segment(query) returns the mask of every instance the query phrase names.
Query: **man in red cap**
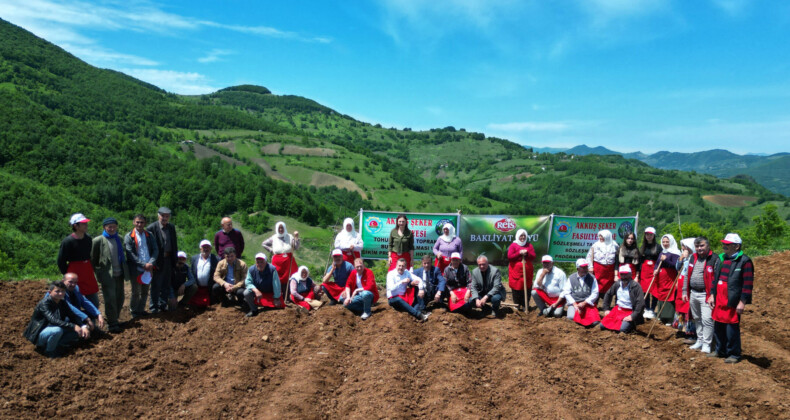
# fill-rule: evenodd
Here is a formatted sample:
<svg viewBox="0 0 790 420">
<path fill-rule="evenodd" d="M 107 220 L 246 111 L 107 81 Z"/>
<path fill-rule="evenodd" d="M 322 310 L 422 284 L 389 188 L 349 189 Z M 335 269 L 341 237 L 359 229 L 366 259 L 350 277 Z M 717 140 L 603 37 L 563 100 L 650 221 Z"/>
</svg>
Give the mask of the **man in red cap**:
<svg viewBox="0 0 790 420">
<path fill-rule="evenodd" d="M 710 296 L 707 301 L 712 310 L 712 317 L 714 321 L 714 332 L 717 343 L 717 350 L 708 355 L 714 357 L 726 357 L 725 363 L 738 363 L 741 358 L 741 347 L 739 321 L 746 304 L 751 304 L 754 270 L 753 261 L 742 252 L 742 241 L 738 233 L 728 233 L 722 243 L 724 252 L 718 256 L 722 262 L 716 269 L 714 279 L 717 283 L 711 287 Z"/>
</svg>

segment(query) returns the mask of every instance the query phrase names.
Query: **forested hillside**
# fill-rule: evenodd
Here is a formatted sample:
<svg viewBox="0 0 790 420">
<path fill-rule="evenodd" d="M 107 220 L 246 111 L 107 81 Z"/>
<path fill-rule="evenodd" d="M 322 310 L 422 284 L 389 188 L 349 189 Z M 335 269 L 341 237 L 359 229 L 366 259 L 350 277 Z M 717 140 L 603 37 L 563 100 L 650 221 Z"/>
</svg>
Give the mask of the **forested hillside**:
<svg viewBox="0 0 790 420">
<path fill-rule="evenodd" d="M 233 215 L 244 226 L 246 235 L 263 235 L 278 217 L 322 230 L 363 208 L 442 212 L 593 215 L 599 216 L 640 214 L 640 225 L 653 224 L 663 228 L 677 222 L 678 209 L 685 223 L 698 223 L 700 227 L 745 226 L 763 210 L 758 205 L 772 201 L 781 220 L 789 215 L 784 199 L 747 179 L 722 180 L 709 175 L 654 169 L 638 161 L 616 156 L 577 156 L 537 153 L 509 141 L 450 127 L 420 132 L 387 128 L 360 122 L 303 97 L 273 95 L 264 86 L 233 86 L 208 95 L 186 97 L 172 94 L 120 73 L 92 67 L 53 45 L 0 19 L 0 169 L 0 277 L 28 277 L 54 274 L 54 261 L 60 239 L 68 233 L 67 216 L 79 210 L 98 222 L 90 224 L 91 234 L 99 233 L 101 219 L 109 214 L 118 217 L 125 232 L 134 213 L 142 212 L 153 218 L 160 204 L 170 207 L 184 244 L 194 244 L 217 231 L 220 216 Z M 331 234 L 315 231 L 322 240 L 307 244 L 311 264 L 319 264 L 325 256 Z M 726 194 L 748 197 L 746 207 L 725 207 L 701 198 Z"/>
</svg>

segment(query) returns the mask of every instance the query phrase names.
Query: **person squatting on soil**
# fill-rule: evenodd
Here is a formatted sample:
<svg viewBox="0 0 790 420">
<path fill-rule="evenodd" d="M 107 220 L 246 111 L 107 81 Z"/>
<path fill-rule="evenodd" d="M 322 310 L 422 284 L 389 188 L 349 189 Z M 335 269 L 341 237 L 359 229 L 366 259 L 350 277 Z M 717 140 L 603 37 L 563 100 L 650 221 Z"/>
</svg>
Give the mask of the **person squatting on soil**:
<svg viewBox="0 0 790 420">
<path fill-rule="evenodd" d="M 533 271 L 533 261 L 536 255 L 535 251 L 531 243 L 528 242 L 527 233 L 526 229 L 519 229 L 516 234 L 515 239 L 510 245 L 507 252 L 508 264 L 508 282 L 512 292 L 512 298 L 519 311 L 526 312 L 528 305 L 528 298 L 524 295 L 532 289 Z"/>
<path fill-rule="evenodd" d="M 432 299 L 426 304 L 431 304 L 436 305 L 440 304 L 442 297 L 446 287 L 446 281 L 441 272 L 440 267 L 432 265 L 431 257 L 428 255 L 423 255 L 421 262 L 421 267 L 413 269 L 412 271 L 414 275 L 421 278 L 425 288 L 425 293 L 426 299 Z M 449 257 L 448 259 L 448 266 L 449 264 Z"/>
<path fill-rule="evenodd" d="M 399 258 L 395 269 L 388 272 L 386 284 L 388 302 L 390 306 L 399 311 L 405 311 L 421 322 L 425 322 L 431 314 L 422 312 L 425 307 L 424 301 L 425 291 L 425 287 L 421 278 L 416 276 L 405 268 L 407 263 L 406 258 Z"/>
<path fill-rule="evenodd" d="M 589 271 L 589 262 L 585 259 L 581 258 L 576 261 L 577 272 L 572 274 L 566 283 L 561 296 L 566 300 L 567 319 L 572 320 L 586 327 L 594 326 L 600 322 L 600 315 L 597 310 L 596 304 L 599 295 L 598 284 L 595 278 Z"/>
<path fill-rule="evenodd" d="M 695 341 L 687 342 L 692 350 L 700 350 L 704 353 L 711 353 L 713 341 L 713 326 L 712 309 L 707 303 L 714 280 L 715 273 L 718 269 L 721 260 L 711 251 L 708 238 L 702 236 L 695 239 L 694 244 L 696 252 L 691 258 L 682 288 L 682 299 L 688 302 L 691 316 L 695 325 L 697 337 Z"/>
<path fill-rule="evenodd" d="M 315 285 L 313 280 L 309 275 L 309 269 L 305 266 L 300 266 L 297 272 L 293 274 L 289 280 L 290 298 L 291 302 L 297 305 L 297 311 L 301 308 L 308 311 L 312 309 L 318 309 L 324 304 L 320 299 L 321 293 L 321 289 L 319 285 Z"/>
<path fill-rule="evenodd" d="M 334 305 L 338 303 L 342 303 L 346 297 L 346 282 L 354 268 L 352 264 L 344 260 L 344 256 L 342 250 L 338 249 L 333 249 L 332 254 L 333 262 L 327 270 L 322 280 L 321 286 L 329 300 L 329 305 Z M 328 281 L 331 277 L 333 281 Z"/>
<path fill-rule="evenodd" d="M 284 301 L 281 288 L 282 284 L 279 278 L 276 267 L 268 262 L 265 254 L 259 252 L 255 257 L 256 264 L 248 270 L 244 284 L 243 296 L 249 310 L 246 315 L 248 317 L 255 317 L 258 313 L 258 306 L 275 309 L 281 309 L 285 307 Z M 229 247 L 225 253 L 229 253 Z"/>
<path fill-rule="evenodd" d="M 177 256 L 177 263 L 174 272 L 171 288 L 170 306 L 183 308 L 190 302 L 193 296 L 197 293 L 198 289 L 194 275 L 189 265 L 186 264 L 187 258 L 186 252 L 182 251 L 178 251 Z M 180 301 L 177 301 L 178 296 L 183 296 Z"/>
<path fill-rule="evenodd" d="M 371 310 L 372 304 L 378 301 L 379 295 L 373 271 L 363 266 L 365 265 L 361 258 L 354 259 L 354 271 L 350 273 L 345 285 L 345 296 L 349 297 L 343 301 L 343 305 L 353 313 L 360 314 L 362 320 L 368 319 L 371 315 Z"/>
<path fill-rule="evenodd" d="M 223 307 L 231 306 L 234 302 L 239 303 L 243 301 L 245 287 L 243 280 L 247 274 L 248 268 L 245 262 L 237 258 L 235 248 L 228 246 L 225 250 L 225 258 L 219 261 L 216 268 L 214 278 L 215 285 L 211 289 L 216 301 L 220 301 Z"/>
<path fill-rule="evenodd" d="M 101 313 L 95 305 L 81 293 L 78 284 L 78 278 L 76 273 L 66 273 L 63 278 L 62 281 L 66 288 L 64 299 L 72 311 L 81 319 L 86 319 L 86 323 L 90 331 L 104 328 L 105 322 Z"/>
<path fill-rule="evenodd" d="M 475 303 L 471 298 L 471 290 L 470 286 L 471 278 L 471 274 L 467 266 L 462 263 L 462 259 L 459 253 L 455 252 L 451 254 L 450 265 L 447 266 L 444 271 L 445 284 L 447 291 L 443 294 L 442 299 L 447 299 L 448 310 L 451 312 L 466 313 L 473 307 Z"/>
<path fill-rule="evenodd" d="M 480 255 L 477 259 L 477 267 L 471 272 L 471 298 L 477 308 L 483 308 L 490 303 L 495 317 L 502 318 L 504 315 L 500 309 L 500 305 L 506 299 L 506 291 L 501 280 L 501 274 L 497 268 L 490 265 L 486 256 Z"/>
<path fill-rule="evenodd" d="M 746 305 L 751 303 L 752 295 L 754 267 L 750 258 L 743 253 L 742 246 L 742 240 L 737 233 L 728 233 L 722 241 L 723 253 L 718 256 L 722 263 L 716 269 L 714 277 L 716 284 L 711 287 L 708 303 L 712 311 L 717 348 L 715 352 L 711 352 L 709 356 L 726 358 L 725 363 L 738 363 L 741 359 L 740 318 Z"/>
<path fill-rule="evenodd" d="M 211 297 L 211 291 L 214 284 L 214 275 L 220 258 L 211 252 L 212 248 L 211 242 L 204 238 L 200 243 L 199 246 L 201 252 L 191 258 L 190 267 L 192 274 L 196 281 L 198 289 L 194 298 L 190 303 L 199 307 L 206 307 L 212 304 L 216 303 Z"/>
<path fill-rule="evenodd" d="M 636 326 L 644 323 L 643 314 L 645 305 L 644 294 L 638 282 L 631 279 L 631 269 L 629 265 L 621 265 L 618 270 L 619 278 L 606 293 L 603 300 L 603 305 L 604 317 L 601 321 L 600 328 L 603 330 L 607 329 L 620 332 L 627 333 L 633 332 Z M 611 304 L 614 298 L 615 306 L 612 308 Z"/>
<path fill-rule="evenodd" d="M 542 268 L 539 273 L 531 294 L 537 306 L 538 310 L 537 316 L 557 317 L 561 317 L 563 313 L 563 305 L 564 298 L 562 295 L 567 279 L 565 272 L 554 265 L 553 259 L 549 254 L 542 257 Z"/>
<path fill-rule="evenodd" d="M 104 303 L 104 307 L 107 318 L 109 332 L 116 333 L 121 331 L 119 320 L 121 309 L 125 301 L 124 286 L 124 280 L 130 278 L 128 265 L 126 260 L 122 237 L 118 233 L 118 223 L 115 218 L 109 217 L 103 221 L 103 233 L 92 240 L 91 261 L 95 275 L 101 286 Z"/>
<path fill-rule="evenodd" d="M 65 299 L 66 285 L 62 282 L 51 283 L 49 291 L 36 306 L 30 321 L 23 334 L 28 340 L 36 346 L 36 350 L 43 352 L 46 356 L 54 358 L 58 356 L 80 338 L 87 339 L 90 335 L 90 330 L 87 324 L 87 315 L 78 315 L 70 308 Z"/>
</svg>

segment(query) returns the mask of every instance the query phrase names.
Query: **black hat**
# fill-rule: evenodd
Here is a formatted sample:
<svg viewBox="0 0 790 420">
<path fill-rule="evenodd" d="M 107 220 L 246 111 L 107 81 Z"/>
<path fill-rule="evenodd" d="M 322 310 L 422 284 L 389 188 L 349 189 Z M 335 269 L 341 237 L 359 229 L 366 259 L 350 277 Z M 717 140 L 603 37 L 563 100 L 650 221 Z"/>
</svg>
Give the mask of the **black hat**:
<svg viewBox="0 0 790 420">
<path fill-rule="evenodd" d="M 109 224 L 115 224 L 117 225 L 118 223 L 116 219 L 112 217 L 108 217 L 103 221 L 102 226 L 105 226 Z"/>
<path fill-rule="evenodd" d="M 159 208 L 158 211 L 159 214 L 171 214 L 171 210 L 168 208 L 163 206 Z"/>
</svg>

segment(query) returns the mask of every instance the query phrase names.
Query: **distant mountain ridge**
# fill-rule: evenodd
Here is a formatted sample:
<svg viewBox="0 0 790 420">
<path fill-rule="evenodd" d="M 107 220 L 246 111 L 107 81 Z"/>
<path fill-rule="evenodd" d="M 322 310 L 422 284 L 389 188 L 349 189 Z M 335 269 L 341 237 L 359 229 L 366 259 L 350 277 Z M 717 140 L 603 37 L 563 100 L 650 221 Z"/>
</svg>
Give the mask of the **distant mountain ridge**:
<svg viewBox="0 0 790 420">
<path fill-rule="evenodd" d="M 552 153 L 563 153 L 583 156 L 590 155 L 620 155 L 627 159 L 636 159 L 656 168 L 663 169 L 673 169 L 711 174 L 718 177 L 727 178 L 737 175 L 747 175 L 770 190 L 790 197 L 790 153 L 785 152 L 768 155 L 764 154 L 751 154 L 741 155 L 722 149 L 715 149 L 690 153 L 661 151 L 651 154 L 647 154 L 640 152 L 624 153 L 615 151 L 602 146 L 592 147 L 583 144 L 569 149 L 555 148 L 532 148 L 537 151 Z"/>
</svg>

